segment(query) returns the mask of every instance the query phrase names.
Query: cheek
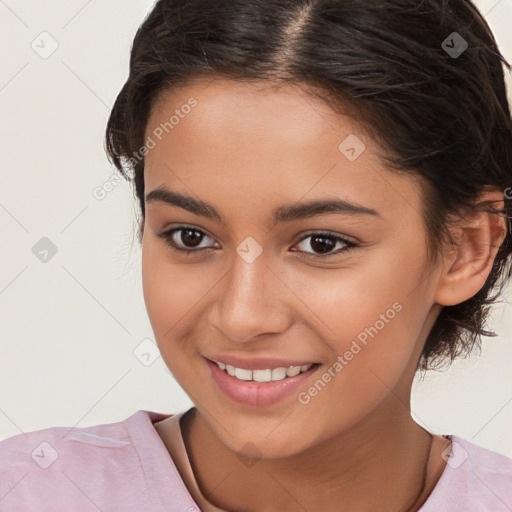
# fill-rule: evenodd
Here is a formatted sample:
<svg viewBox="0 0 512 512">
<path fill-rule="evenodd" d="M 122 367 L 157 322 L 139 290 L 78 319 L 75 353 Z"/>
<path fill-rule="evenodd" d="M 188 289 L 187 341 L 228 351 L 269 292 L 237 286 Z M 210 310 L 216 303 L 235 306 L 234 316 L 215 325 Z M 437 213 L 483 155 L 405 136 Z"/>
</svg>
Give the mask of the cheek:
<svg viewBox="0 0 512 512">
<path fill-rule="evenodd" d="M 150 320 L 155 330 L 155 335 L 161 342 L 169 337 L 176 338 L 176 334 L 182 332 L 187 322 L 187 318 L 195 306 L 206 294 L 210 286 L 200 266 L 174 264 L 171 258 L 170 249 L 166 249 L 162 241 L 144 240 L 142 250 L 142 279 L 144 299 Z"/>
<path fill-rule="evenodd" d="M 313 268 L 295 275 L 291 273 L 287 278 L 297 295 L 301 300 L 316 317 L 316 322 L 326 340 L 340 340 L 329 342 L 338 353 L 346 347 L 347 342 L 358 337 L 362 342 L 372 334 L 376 335 L 375 328 L 383 337 L 403 325 L 414 327 L 414 321 L 409 315 L 412 304 L 419 305 L 418 293 L 411 293 L 419 283 L 421 271 L 420 263 L 413 265 L 410 255 L 395 254 L 383 248 L 375 251 L 370 257 L 363 256 L 358 262 L 355 256 L 349 267 L 338 269 L 327 269 L 325 273 Z"/>
<path fill-rule="evenodd" d="M 301 406 L 296 417 L 297 422 L 292 424 L 289 432 L 282 432 L 283 437 L 293 439 L 294 428 L 300 428 L 300 424 L 315 425 L 311 432 L 311 436 L 321 438 L 334 435 L 353 426 L 395 393 L 399 394 L 397 386 L 409 372 L 415 351 L 421 323 L 419 308 L 397 290 L 396 301 L 390 301 L 387 294 L 370 293 L 362 298 L 356 298 L 346 288 L 330 300 L 338 300 L 338 307 L 328 306 L 329 300 L 325 304 L 331 329 L 337 334 L 324 337 L 323 342 L 329 346 L 332 358 L 308 385 L 298 391 L 297 399 Z M 348 300 L 340 308 L 340 299 Z"/>
<path fill-rule="evenodd" d="M 428 312 L 428 298 L 424 288 L 420 287 L 423 261 L 413 254 L 413 248 L 409 251 L 391 251 L 383 249 L 371 256 L 373 261 L 337 271 L 327 271 L 321 279 L 318 273 L 302 274 L 295 284 L 300 287 L 303 300 L 321 321 L 315 320 L 316 329 L 329 349 L 332 364 L 338 361 L 335 381 L 337 386 L 352 388 L 356 382 L 362 398 L 375 386 L 383 388 L 379 378 L 392 387 L 408 365 L 419 340 L 423 322 Z"/>
<path fill-rule="evenodd" d="M 175 366 L 183 365 L 183 360 L 178 365 L 177 360 L 182 360 L 192 348 L 191 343 L 186 343 L 189 318 L 198 299 L 205 291 L 205 284 L 195 277 L 191 266 L 176 265 L 171 263 L 169 255 L 165 247 L 160 247 L 161 241 L 144 240 L 142 251 L 142 280 L 144 300 L 148 315 L 156 341 L 162 356 L 170 371 L 174 374 Z"/>
</svg>

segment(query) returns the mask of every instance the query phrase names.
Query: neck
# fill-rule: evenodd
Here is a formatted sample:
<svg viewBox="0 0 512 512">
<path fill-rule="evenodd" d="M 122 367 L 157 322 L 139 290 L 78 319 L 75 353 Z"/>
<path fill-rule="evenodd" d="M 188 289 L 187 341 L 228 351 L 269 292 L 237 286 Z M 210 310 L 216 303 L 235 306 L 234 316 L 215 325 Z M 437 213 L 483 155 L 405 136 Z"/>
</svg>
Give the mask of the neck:
<svg viewBox="0 0 512 512">
<path fill-rule="evenodd" d="M 202 493 L 211 503 L 225 510 L 250 511 L 288 511 L 300 509 L 313 510 L 364 512 L 384 509 L 381 504 L 386 504 L 386 509 L 403 512 L 416 509 L 425 501 L 437 480 L 433 480 L 433 473 L 439 474 L 439 467 L 428 468 L 433 437 L 413 421 L 407 406 L 391 393 L 372 414 L 353 428 L 297 454 L 285 458 L 256 460 L 254 465 L 242 465 L 237 454 L 223 444 L 196 409 L 184 421 L 183 434 L 192 467 Z"/>
</svg>

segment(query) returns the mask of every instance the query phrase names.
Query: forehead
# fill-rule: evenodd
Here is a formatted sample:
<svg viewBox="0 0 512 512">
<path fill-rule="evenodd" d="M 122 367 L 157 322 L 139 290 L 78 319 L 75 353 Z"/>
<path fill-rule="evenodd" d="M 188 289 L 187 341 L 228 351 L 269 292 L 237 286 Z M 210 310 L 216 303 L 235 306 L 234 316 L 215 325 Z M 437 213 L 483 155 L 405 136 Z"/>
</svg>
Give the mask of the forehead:
<svg viewBox="0 0 512 512">
<path fill-rule="evenodd" d="M 261 143 L 285 145 L 290 144 L 296 148 L 303 144 L 310 145 L 322 137 L 328 145 L 331 141 L 325 136 L 330 132 L 338 138 L 344 131 L 355 132 L 360 130 L 351 119 L 336 113 L 325 103 L 312 96 L 313 89 L 303 84 L 279 84 L 263 82 L 236 81 L 224 79 L 195 82 L 188 86 L 174 90 L 165 90 L 160 93 L 154 106 L 146 130 L 147 135 L 154 128 L 169 120 L 173 113 L 181 114 L 179 124 L 186 125 L 179 130 L 177 124 L 173 126 L 172 132 L 186 132 L 189 126 L 198 138 L 203 134 L 210 137 L 214 131 L 218 136 L 227 136 L 226 130 L 242 135 L 261 135 Z M 189 111 L 187 105 L 192 98 L 198 104 L 188 113 L 182 114 L 180 110 Z M 238 143 L 243 145 L 243 139 L 238 136 Z"/>
<path fill-rule="evenodd" d="M 207 82 L 199 82 L 177 90 L 168 90 L 162 93 L 153 107 L 146 129 L 146 137 L 152 137 L 157 145 L 146 155 L 145 186 L 147 192 L 164 183 L 176 190 L 192 189 L 199 196 L 212 199 L 236 192 L 256 201 L 263 198 L 266 203 L 285 197 L 290 201 L 297 201 L 306 196 L 336 195 L 385 212 L 402 208 L 419 210 L 419 189 L 415 180 L 392 173 L 383 167 L 377 155 L 380 147 L 365 135 L 353 120 L 334 111 L 325 103 L 313 97 L 303 85 L 287 84 L 276 87 L 260 83 L 238 82 L 220 79 Z"/>
</svg>

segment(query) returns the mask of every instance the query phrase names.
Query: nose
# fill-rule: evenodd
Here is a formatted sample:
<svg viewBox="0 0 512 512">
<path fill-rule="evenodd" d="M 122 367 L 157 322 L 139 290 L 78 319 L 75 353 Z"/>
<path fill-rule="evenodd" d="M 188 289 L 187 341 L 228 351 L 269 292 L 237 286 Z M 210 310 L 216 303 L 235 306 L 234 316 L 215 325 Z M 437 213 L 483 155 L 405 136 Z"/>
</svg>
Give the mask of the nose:
<svg viewBox="0 0 512 512">
<path fill-rule="evenodd" d="M 286 331 L 290 322 L 292 293 L 269 266 L 267 259 L 262 254 L 252 263 L 247 262 L 236 253 L 231 268 L 222 280 L 217 293 L 214 327 L 220 331 L 226 339 L 239 343 L 249 342 L 259 335 L 277 334 Z"/>
</svg>

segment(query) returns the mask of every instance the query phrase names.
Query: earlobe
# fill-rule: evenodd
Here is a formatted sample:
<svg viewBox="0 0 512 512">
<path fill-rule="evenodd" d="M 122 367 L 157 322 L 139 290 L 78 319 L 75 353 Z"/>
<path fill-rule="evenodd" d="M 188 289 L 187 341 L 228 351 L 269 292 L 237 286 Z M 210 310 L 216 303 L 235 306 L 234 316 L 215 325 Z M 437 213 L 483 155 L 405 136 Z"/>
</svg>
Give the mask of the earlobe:
<svg viewBox="0 0 512 512">
<path fill-rule="evenodd" d="M 457 223 L 455 236 L 456 246 L 450 249 L 444 259 L 444 265 L 443 272 L 440 278 L 435 298 L 436 302 L 444 306 L 459 304 L 472 297 L 483 287 L 492 269 L 497 252 L 507 233 L 507 226 L 504 218 L 499 215 L 484 211 L 477 211 L 467 215 Z M 485 193 L 481 198 L 482 202 L 488 202 L 491 207 L 497 210 L 504 210 L 503 192 L 495 190 Z"/>
</svg>

